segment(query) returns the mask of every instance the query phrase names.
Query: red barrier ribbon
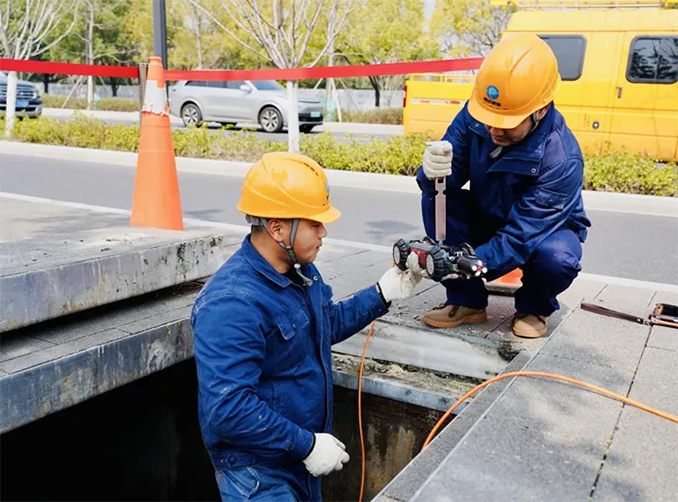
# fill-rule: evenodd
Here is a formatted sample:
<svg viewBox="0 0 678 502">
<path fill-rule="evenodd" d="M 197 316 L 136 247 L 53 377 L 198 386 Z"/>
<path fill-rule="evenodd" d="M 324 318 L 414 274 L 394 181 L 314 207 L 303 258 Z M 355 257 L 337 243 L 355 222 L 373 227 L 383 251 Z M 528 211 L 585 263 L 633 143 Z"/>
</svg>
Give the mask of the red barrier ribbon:
<svg viewBox="0 0 678 502">
<path fill-rule="evenodd" d="M 432 73 L 478 69 L 483 58 L 464 58 L 459 59 L 378 64 L 284 69 L 236 70 L 165 70 L 165 77 L 167 81 L 187 80 L 216 81 L 255 80 L 294 80 L 328 78 L 342 78 L 368 76 L 379 76 L 418 73 Z M 0 70 L 33 73 L 43 73 L 73 75 L 88 75 L 104 77 L 139 78 L 139 71 L 137 67 L 127 66 L 111 66 L 8 59 L 0 58 Z"/>
</svg>

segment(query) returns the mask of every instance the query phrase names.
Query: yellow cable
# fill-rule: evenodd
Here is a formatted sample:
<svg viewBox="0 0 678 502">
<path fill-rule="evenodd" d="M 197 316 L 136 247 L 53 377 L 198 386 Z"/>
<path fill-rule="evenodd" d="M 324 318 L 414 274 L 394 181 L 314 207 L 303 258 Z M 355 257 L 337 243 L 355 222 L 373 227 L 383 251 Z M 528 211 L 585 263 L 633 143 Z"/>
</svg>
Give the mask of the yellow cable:
<svg viewBox="0 0 678 502">
<path fill-rule="evenodd" d="M 361 481 L 360 494 L 357 502 L 362 502 L 364 490 L 365 478 L 365 451 L 363 430 L 362 423 L 362 411 L 361 406 L 362 384 L 364 363 L 367 350 L 370 340 L 372 334 L 375 326 L 376 320 L 371 323 L 367 336 L 360 364 L 359 372 L 358 391 L 358 416 L 361 450 Z"/>
<path fill-rule="evenodd" d="M 577 385 L 602 395 L 619 401 L 678 424 L 678 417 L 669 414 L 655 409 L 615 393 L 593 385 L 572 378 L 554 374 L 542 372 L 524 371 L 518 371 L 499 375 L 488 380 L 479 385 L 467 393 L 454 404 L 441 418 L 431 431 L 424 444 L 422 450 L 426 448 L 441 426 L 457 407 L 467 399 L 485 387 L 495 382 L 508 378 L 524 376 L 533 377 L 541 377 L 554 379 Z"/>
<path fill-rule="evenodd" d="M 507 378 L 520 377 L 538 377 L 554 379 L 582 387 L 604 396 L 614 399 L 652 414 L 678 424 L 678 417 L 637 402 L 626 397 L 588 383 L 565 376 L 543 372 L 525 371 L 519 371 L 499 375 L 488 380 L 477 386 L 463 396 L 447 410 L 433 428 L 424 443 L 422 451 L 427 447 L 439 429 L 448 417 L 465 401 L 479 391 L 491 384 Z M 376 321 L 373 321 L 369 329 L 361 359 L 359 371 L 358 392 L 358 415 L 361 449 L 361 484 L 358 502 L 362 502 L 365 482 L 365 450 L 362 420 L 362 411 L 361 402 L 363 371 L 366 354 Z"/>
</svg>

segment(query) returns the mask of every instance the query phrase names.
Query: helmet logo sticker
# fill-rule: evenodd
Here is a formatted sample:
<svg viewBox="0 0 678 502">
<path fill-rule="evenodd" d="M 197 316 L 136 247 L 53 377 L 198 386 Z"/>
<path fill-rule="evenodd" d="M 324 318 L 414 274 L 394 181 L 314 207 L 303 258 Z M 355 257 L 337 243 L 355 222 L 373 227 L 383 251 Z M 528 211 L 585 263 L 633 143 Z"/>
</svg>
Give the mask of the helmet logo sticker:
<svg viewBox="0 0 678 502">
<path fill-rule="evenodd" d="M 487 96 L 492 100 L 496 100 L 499 96 L 499 91 L 496 86 L 491 85 L 487 87 L 486 92 Z"/>
</svg>

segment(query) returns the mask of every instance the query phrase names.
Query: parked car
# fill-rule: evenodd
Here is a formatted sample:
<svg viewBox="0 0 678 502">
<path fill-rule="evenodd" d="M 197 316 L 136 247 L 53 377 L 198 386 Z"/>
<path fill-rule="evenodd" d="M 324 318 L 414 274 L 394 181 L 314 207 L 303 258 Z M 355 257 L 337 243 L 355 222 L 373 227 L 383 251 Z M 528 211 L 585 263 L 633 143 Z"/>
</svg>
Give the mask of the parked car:
<svg viewBox="0 0 678 502">
<path fill-rule="evenodd" d="M 17 85 L 17 93 L 15 106 L 17 117 L 22 118 L 25 116 L 31 118 L 37 118 L 42 114 L 43 104 L 37 87 L 32 83 L 26 81 L 18 80 Z M 6 110 L 7 80 L 7 74 L 0 71 L 0 115 L 4 115 Z"/>
<path fill-rule="evenodd" d="M 181 118 L 186 126 L 200 126 L 206 122 L 218 122 L 224 125 L 234 125 L 238 123 L 257 123 L 267 132 L 278 132 L 288 125 L 288 100 L 285 88 L 276 81 L 268 80 L 264 81 L 180 81 L 170 88 L 170 113 Z M 323 124 L 323 105 L 319 99 L 298 99 L 298 108 L 300 131 L 308 134 L 314 127 Z"/>
</svg>

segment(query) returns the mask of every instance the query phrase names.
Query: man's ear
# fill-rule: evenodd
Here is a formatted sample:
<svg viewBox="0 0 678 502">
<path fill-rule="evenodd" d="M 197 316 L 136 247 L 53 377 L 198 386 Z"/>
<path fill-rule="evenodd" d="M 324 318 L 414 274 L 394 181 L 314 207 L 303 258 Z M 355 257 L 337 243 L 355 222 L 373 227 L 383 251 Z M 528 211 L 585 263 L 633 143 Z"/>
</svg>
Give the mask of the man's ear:
<svg viewBox="0 0 678 502">
<path fill-rule="evenodd" d="M 537 111 L 537 118 L 538 120 L 542 120 L 548 111 L 551 106 L 551 103 L 548 104 Z"/>
<path fill-rule="evenodd" d="M 277 219 L 269 219 L 267 222 L 267 226 L 268 232 L 271 236 L 276 242 L 283 242 L 285 237 L 285 226 L 281 220 Z"/>
</svg>

